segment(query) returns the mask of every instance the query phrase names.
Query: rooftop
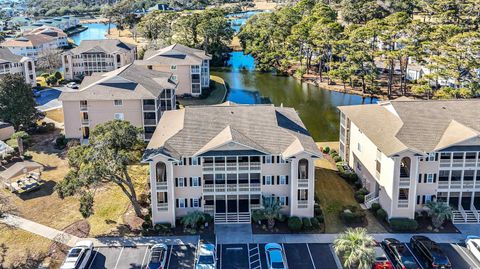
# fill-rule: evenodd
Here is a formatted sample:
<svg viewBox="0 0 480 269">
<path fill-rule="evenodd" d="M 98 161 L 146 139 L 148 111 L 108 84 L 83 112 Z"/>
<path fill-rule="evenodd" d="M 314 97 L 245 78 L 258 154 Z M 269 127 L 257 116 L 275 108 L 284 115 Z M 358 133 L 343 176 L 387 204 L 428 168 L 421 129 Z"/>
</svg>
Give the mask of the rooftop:
<svg viewBox="0 0 480 269">
<path fill-rule="evenodd" d="M 201 65 L 203 60 L 210 60 L 211 56 L 205 53 L 205 51 L 188 47 L 180 44 L 174 44 L 159 50 L 147 50 L 144 56 L 144 60 L 138 62 L 141 64 L 151 64 L 184 65 Z"/>
<path fill-rule="evenodd" d="M 480 100 L 475 99 L 461 100 L 414 100 L 406 98 L 400 98 L 395 100 L 377 104 L 339 107 L 341 111 L 373 141 L 382 152 L 389 156 L 405 150 L 410 150 L 420 153 L 426 153 L 443 149 L 455 144 L 480 136 Z"/>
<path fill-rule="evenodd" d="M 183 156 L 198 156 L 226 145 L 236 144 L 246 149 L 264 154 L 282 155 L 285 159 L 303 152 L 316 156 L 322 155 L 294 109 L 283 107 L 276 107 L 272 105 L 241 105 L 229 102 L 214 106 L 195 106 L 173 111 L 168 111 L 164 113 L 148 146 L 144 158 L 144 161 L 158 154 L 179 158 Z"/>
<path fill-rule="evenodd" d="M 91 53 L 96 53 L 101 52 L 109 54 L 119 52 L 127 52 L 135 49 L 136 47 L 135 45 L 129 44 L 116 39 L 106 39 L 102 40 L 82 40 L 79 46 L 67 52 L 72 54 Z"/>
</svg>

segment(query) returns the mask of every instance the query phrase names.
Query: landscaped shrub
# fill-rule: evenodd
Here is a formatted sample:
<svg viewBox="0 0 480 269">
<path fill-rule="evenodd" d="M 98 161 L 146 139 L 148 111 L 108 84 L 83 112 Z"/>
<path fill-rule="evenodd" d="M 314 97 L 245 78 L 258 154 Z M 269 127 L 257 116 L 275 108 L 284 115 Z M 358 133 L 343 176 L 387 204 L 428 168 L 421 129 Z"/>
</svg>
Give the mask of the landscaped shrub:
<svg viewBox="0 0 480 269">
<path fill-rule="evenodd" d="M 252 214 L 252 218 L 253 222 L 257 223 L 261 221 L 265 220 L 265 217 L 262 210 L 254 210 Z"/>
<path fill-rule="evenodd" d="M 323 213 L 321 207 L 319 205 L 315 205 L 314 208 L 314 216 L 318 216 L 323 215 Z"/>
<path fill-rule="evenodd" d="M 377 210 L 376 213 L 377 218 L 382 220 L 386 220 L 387 218 L 387 212 L 383 209 L 381 208 Z"/>
<path fill-rule="evenodd" d="M 335 158 L 335 157 L 339 156 L 337 152 L 332 150 L 330 153 L 331 158 Z"/>
<path fill-rule="evenodd" d="M 43 134 L 53 132 L 55 130 L 55 126 L 54 123 L 48 122 L 50 123 L 44 122 L 42 122 L 41 125 L 36 126 L 35 131 L 36 133 Z"/>
<path fill-rule="evenodd" d="M 393 218 L 391 219 L 390 220 L 390 226 L 393 230 L 398 231 L 414 231 L 418 228 L 418 224 L 416 220 L 412 219 L 404 218 Z"/>
<path fill-rule="evenodd" d="M 318 219 L 314 217 L 310 219 L 311 224 L 313 229 L 319 229 L 320 227 L 320 223 Z"/>
<path fill-rule="evenodd" d="M 288 216 L 283 214 L 279 214 L 278 217 L 278 219 L 276 219 L 280 222 L 285 222 L 287 220 Z"/>
<path fill-rule="evenodd" d="M 164 234 L 166 234 L 170 232 L 171 230 L 171 224 L 169 223 L 158 223 L 154 225 L 154 230 L 159 233 Z"/>
<path fill-rule="evenodd" d="M 23 159 L 26 160 L 30 160 L 34 157 L 30 154 L 32 153 L 27 152 L 23 154 Z"/>
<path fill-rule="evenodd" d="M 64 149 L 67 145 L 68 141 L 69 140 L 65 138 L 65 135 L 61 134 L 63 135 L 58 136 L 55 141 L 55 147 L 58 149 Z"/>
<path fill-rule="evenodd" d="M 320 223 L 324 223 L 324 216 L 322 215 L 317 216 L 315 217 L 319 222 Z"/>
<path fill-rule="evenodd" d="M 357 189 L 361 189 L 363 186 L 363 184 L 361 180 L 359 179 L 357 179 L 354 184 L 354 187 Z"/>
<path fill-rule="evenodd" d="M 303 225 L 302 221 L 299 217 L 293 216 L 288 219 L 288 226 L 290 230 L 296 232 L 301 230 Z"/>
<path fill-rule="evenodd" d="M 7 144 L 13 148 L 18 148 L 17 138 L 22 138 L 24 148 L 29 146 L 28 145 L 30 144 L 31 140 L 31 136 L 27 133 L 24 131 L 21 131 L 14 133 L 11 137 L 7 142 Z"/>
<path fill-rule="evenodd" d="M 381 207 L 379 203 L 373 203 L 371 206 L 370 210 L 375 214 L 376 214 L 376 213 Z"/>
<path fill-rule="evenodd" d="M 344 224 L 348 225 L 349 224 L 356 224 L 363 223 L 366 216 L 366 214 L 363 209 L 353 206 L 348 206 L 343 208 L 342 212 L 340 213 L 340 217 L 344 223 Z"/>
<path fill-rule="evenodd" d="M 364 188 L 360 188 L 359 190 L 355 192 L 355 198 L 358 203 L 363 203 L 365 199 L 365 195 L 368 194 L 368 190 L 367 190 Z"/>
<path fill-rule="evenodd" d="M 310 218 L 304 217 L 303 219 L 302 217 L 303 229 L 307 230 L 311 230 L 313 228 L 312 226 L 312 222 L 311 224 Z"/>
<path fill-rule="evenodd" d="M 58 71 L 57 70 L 54 74 L 55 78 L 57 78 L 57 80 L 63 79 L 62 78 L 62 74 Z"/>
<path fill-rule="evenodd" d="M 328 154 L 330 152 L 330 148 L 328 146 L 324 148 L 323 149 L 323 153 Z"/>
<path fill-rule="evenodd" d="M 48 73 L 42 73 L 40 76 L 44 78 L 47 78 L 51 75 Z"/>
<path fill-rule="evenodd" d="M 334 162 L 337 163 L 342 161 L 342 158 L 340 156 L 336 156 L 334 157 L 333 158 Z"/>
</svg>

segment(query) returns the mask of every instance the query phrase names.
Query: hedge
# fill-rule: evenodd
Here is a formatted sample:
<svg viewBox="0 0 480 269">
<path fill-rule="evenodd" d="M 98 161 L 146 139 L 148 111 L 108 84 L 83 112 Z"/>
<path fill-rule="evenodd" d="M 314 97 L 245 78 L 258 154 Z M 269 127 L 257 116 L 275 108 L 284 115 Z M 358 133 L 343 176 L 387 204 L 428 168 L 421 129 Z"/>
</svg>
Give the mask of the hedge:
<svg viewBox="0 0 480 269">
<path fill-rule="evenodd" d="M 380 208 L 375 212 L 377 217 L 378 218 L 382 220 L 386 220 L 388 215 L 387 216 L 387 212 L 384 209 Z"/>
<path fill-rule="evenodd" d="M 390 226 L 393 230 L 398 231 L 414 231 L 418 228 L 418 224 L 416 220 L 412 219 L 404 218 L 391 218 L 390 221 Z"/>
<path fill-rule="evenodd" d="M 381 207 L 379 203 L 373 203 L 371 206 L 370 210 L 374 213 L 376 213 L 380 208 L 381 210 Z"/>
<path fill-rule="evenodd" d="M 310 218 L 304 217 L 303 219 L 302 217 L 303 228 L 306 230 L 311 230 L 313 228 Z"/>
<path fill-rule="evenodd" d="M 313 217 L 313 218 L 310 219 L 311 224 L 313 229 L 319 229 L 320 227 L 320 223 L 318 219 L 318 218 Z"/>
<path fill-rule="evenodd" d="M 299 217 L 293 216 L 288 219 L 288 226 L 291 231 L 299 231 L 301 230 L 303 225 L 302 221 Z"/>
</svg>

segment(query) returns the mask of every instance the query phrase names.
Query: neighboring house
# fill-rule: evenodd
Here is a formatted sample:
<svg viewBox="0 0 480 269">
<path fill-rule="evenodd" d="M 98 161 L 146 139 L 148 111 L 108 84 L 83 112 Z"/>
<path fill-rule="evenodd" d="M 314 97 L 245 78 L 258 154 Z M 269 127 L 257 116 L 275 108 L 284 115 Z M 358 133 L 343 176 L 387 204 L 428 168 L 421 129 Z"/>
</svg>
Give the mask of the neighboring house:
<svg viewBox="0 0 480 269">
<path fill-rule="evenodd" d="M 368 207 L 375 202 L 379 203 L 388 214 L 389 218 L 396 217 L 414 218 L 415 212 L 423 209 L 428 201 L 435 200 L 447 202 L 455 211 L 454 222 L 479 222 L 480 194 L 480 100 L 457 100 L 435 101 L 411 100 L 406 97 L 377 104 L 339 107 L 341 112 L 340 127 L 340 155 L 357 174 L 370 193 L 365 197 L 365 203 Z"/>
<path fill-rule="evenodd" d="M 128 121 L 133 125 L 144 129 L 144 140 L 149 140 L 164 111 L 175 109 L 175 91 L 176 85 L 171 79 L 171 74 L 147 69 L 142 66 L 131 64 L 105 74 L 94 74 L 84 79 L 78 91 L 62 92 L 59 98 L 62 101 L 65 121 L 65 137 L 70 138 L 77 138 L 83 140 L 87 140 L 92 129 L 97 125 L 115 119 Z"/>
<path fill-rule="evenodd" d="M 30 31 L 24 33 L 21 37 L 5 41 L 0 44 L 1 47 L 7 48 L 15 54 L 18 55 L 29 57 L 36 59 L 44 52 L 48 50 L 53 50 L 68 46 L 67 35 L 61 30 L 55 27 L 46 26 L 42 26 Z"/>
<path fill-rule="evenodd" d="M 251 211 L 262 207 L 262 196 L 278 199 L 282 207 L 281 212 L 289 216 L 310 217 L 314 216 L 314 179 L 315 175 L 314 162 L 321 154 L 296 112 L 293 108 L 275 107 L 271 105 L 239 105 L 229 102 L 213 106 L 191 106 L 184 109 L 166 112 L 161 119 L 153 136 L 148 145 L 142 160 L 150 164 L 150 181 L 152 217 L 153 224 L 165 222 L 175 225 L 175 219 L 197 210 L 208 213 L 214 217 L 215 223 L 238 223 L 251 221 Z"/>
<path fill-rule="evenodd" d="M 65 79 L 70 80 L 75 79 L 79 79 L 94 73 L 107 72 L 111 71 L 132 63 L 135 59 L 136 51 L 136 46 L 122 42 L 116 39 L 107 39 L 103 40 L 83 40 L 77 48 L 62 53 L 62 61 Z"/>
<path fill-rule="evenodd" d="M 144 60 L 138 61 L 138 64 L 146 65 L 150 69 L 173 73 L 173 77 L 178 83 L 176 95 L 180 96 L 188 95 L 197 96 L 201 95 L 203 89 L 209 87 L 209 81 L 210 77 L 209 68 L 209 62 L 212 58 L 205 51 L 191 48 L 179 44 L 175 44 L 156 51 L 145 51 Z"/>
<path fill-rule="evenodd" d="M 24 78 L 26 83 L 30 84 L 34 87 L 36 84 L 36 78 L 35 67 L 33 59 L 13 54 L 9 49 L 5 48 L 0 48 L 0 78 L 6 74 L 21 74 Z"/>
</svg>

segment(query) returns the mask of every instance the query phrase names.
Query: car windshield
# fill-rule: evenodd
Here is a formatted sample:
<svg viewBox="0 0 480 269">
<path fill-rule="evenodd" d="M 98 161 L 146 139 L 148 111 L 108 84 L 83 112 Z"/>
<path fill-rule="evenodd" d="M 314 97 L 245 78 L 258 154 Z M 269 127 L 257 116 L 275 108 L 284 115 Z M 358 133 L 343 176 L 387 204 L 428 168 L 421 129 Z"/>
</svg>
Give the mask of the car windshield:
<svg viewBox="0 0 480 269">
<path fill-rule="evenodd" d="M 201 255 L 203 256 L 199 256 L 198 263 L 201 264 L 212 264 L 214 263 L 214 259 L 213 256 L 209 256 Z"/>
<path fill-rule="evenodd" d="M 284 266 L 282 262 L 272 262 L 272 268 L 280 269 L 284 268 Z"/>
<path fill-rule="evenodd" d="M 75 248 L 71 250 L 68 254 L 68 258 L 73 258 L 78 257 L 82 250 L 83 249 L 77 248 Z"/>
</svg>

